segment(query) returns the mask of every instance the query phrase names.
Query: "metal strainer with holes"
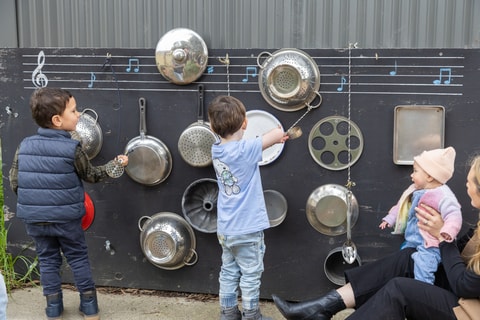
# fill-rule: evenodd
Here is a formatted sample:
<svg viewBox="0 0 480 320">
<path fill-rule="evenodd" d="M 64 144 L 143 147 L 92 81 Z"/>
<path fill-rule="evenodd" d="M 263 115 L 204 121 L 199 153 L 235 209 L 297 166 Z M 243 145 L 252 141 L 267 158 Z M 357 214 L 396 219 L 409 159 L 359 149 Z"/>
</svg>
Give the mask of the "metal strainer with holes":
<svg viewBox="0 0 480 320">
<path fill-rule="evenodd" d="M 260 68 L 259 77 L 259 88 L 264 99 L 273 107 L 283 111 L 295 111 L 309 106 L 318 96 L 319 102 L 314 107 L 320 106 L 322 99 L 318 92 L 320 87 L 320 72 L 316 63 L 308 54 L 301 50 L 292 48 L 287 48 L 276 51 L 272 54 L 265 51 L 260 53 L 257 58 L 257 64 Z M 259 63 L 262 56 L 268 56 L 263 63 Z"/>
<path fill-rule="evenodd" d="M 83 149 L 87 155 L 89 160 L 93 159 L 100 151 L 102 147 L 103 141 L 103 137 L 101 128 L 98 122 L 98 115 L 93 109 L 87 108 L 81 112 L 80 117 L 76 126 L 76 130 L 72 134 L 73 138 L 81 141 Z M 89 115 L 85 112 L 91 112 L 94 116 Z"/>
<path fill-rule="evenodd" d="M 198 256 L 195 250 L 196 244 L 196 238 L 193 230 L 186 220 L 177 214 L 170 212 L 159 212 L 150 217 L 148 216 L 142 216 L 138 221 L 138 226 L 140 230 L 140 243 L 142 251 L 147 259 L 156 267 L 168 270 L 173 270 L 178 269 L 186 265 L 193 265 L 197 262 Z"/>
<path fill-rule="evenodd" d="M 198 98 L 197 103 L 198 117 L 198 121 L 190 125 L 183 131 L 179 138 L 178 145 L 179 152 L 184 161 L 194 167 L 205 167 L 212 164 L 212 160 L 211 149 L 217 138 L 215 134 L 211 131 L 209 123 L 204 121 L 204 87 L 201 83 L 198 87 Z"/>
</svg>

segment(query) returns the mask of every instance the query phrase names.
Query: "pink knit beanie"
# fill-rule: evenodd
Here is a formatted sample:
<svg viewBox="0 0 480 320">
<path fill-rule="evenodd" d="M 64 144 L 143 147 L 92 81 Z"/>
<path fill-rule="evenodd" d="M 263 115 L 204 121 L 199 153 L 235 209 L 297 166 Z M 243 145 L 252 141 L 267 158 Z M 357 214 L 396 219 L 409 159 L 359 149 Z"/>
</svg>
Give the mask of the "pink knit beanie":
<svg viewBox="0 0 480 320">
<path fill-rule="evenodd" d="M 448 147 L 444 149 L 436 149 L 422 152 L 419 156 L 414 157 L 414 161 L 428 174 L 436 180 L 443 184 L 444 184 L 452 177 L 454 170 L 454 164 L 456 153 L 454 147 Z"/>
</svg>

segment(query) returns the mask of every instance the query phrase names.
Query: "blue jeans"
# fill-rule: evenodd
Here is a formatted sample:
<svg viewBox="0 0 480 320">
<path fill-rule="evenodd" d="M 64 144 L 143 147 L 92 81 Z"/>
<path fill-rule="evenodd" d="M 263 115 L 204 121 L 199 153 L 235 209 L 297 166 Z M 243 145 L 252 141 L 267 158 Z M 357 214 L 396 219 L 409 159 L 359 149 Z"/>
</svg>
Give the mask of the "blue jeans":
<svg viewBox="0 0 480 320">
<path fill-rule="evenodd" d="M 238 292 L 238 287 L 240 287 L 242 299 L 242 306 L 243 310 L 250 310 L 259 308 L 259 304 L 261 277 L 264 269 L 263 259 L 265 252 L 264 234 L 262 230 L 254 233 L 236 236 L 229 236 L 217 234 L 218 239 L 223 251 L 222 254 L 222 264 L 219 279 L 220 286 L 219 293 L 220 305 L 222 309 L 229 308 L 237 306 Z"/>
<path fill-rule="evenodd" d="M 61 291 L 61 278 L 60 269 L 63 262 L 62 253 L 65 257 L 73 273 L 76 287 L 80 293 L 94 289 L 95 285 L 92 277 L 87 248 L 84 232 L 81 226 L 81 220 L 64 223 L 54 223 L 42 225 L 34 224 L 26 224 L 26 228 L 27 234 L 33 238 L 36 246 L 36 251 L 39 261 L 41 286 L 43 287 L 43 294 L 48 295 L 57 293 Z"/>
</svg>

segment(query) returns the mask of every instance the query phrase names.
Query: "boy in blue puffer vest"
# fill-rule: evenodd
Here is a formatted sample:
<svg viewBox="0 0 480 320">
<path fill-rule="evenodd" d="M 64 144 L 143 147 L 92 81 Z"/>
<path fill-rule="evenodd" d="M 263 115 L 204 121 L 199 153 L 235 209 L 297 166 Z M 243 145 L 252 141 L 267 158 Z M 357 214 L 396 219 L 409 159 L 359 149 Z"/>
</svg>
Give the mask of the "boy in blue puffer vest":
<svg viewBox="0 0 480 320">
<path fill-rule="evenodd" d="M 71 133 L 75 131 L 80 115 L 76 108 L 76 101 L 70 92 L 62 89 L 45 87 L 37 90 L 31 95 L 30 104 L 32 116 L 39 127 L 36 135 L 25 138 L 18 147 L 9 174 L 11 188 L 17 195 L 17 217 L 24 221 L 27 233 L 34 240 L 39 261 L 41 282 L 47 303 L 46 314 L 48 319 L 61 319 L 63 310 L 60 269 L 62 264 L 62 252 L 74 274 L 76 288 L 80 294 L 80 312 L 89 320 L 100 319 L 95 286 L 92 276 L 85 237 L 81 222 L 85 213 L 83 180 L 92 184 L 107 178 L 106 166 L 92 166 L 79 141 L 72 138 Z M 120 155 L 116 158 L 121 160 L 122 166 L 128 165 L 128 156 Z"/>
</svg>

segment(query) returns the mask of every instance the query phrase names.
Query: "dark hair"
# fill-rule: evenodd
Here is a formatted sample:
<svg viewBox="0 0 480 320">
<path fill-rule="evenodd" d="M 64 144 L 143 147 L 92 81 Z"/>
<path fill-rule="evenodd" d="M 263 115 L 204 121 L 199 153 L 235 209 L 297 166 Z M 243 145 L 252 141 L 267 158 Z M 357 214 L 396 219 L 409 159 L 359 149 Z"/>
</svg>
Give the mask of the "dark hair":
<svg viewBox="0 0 480 320">
<path fill-rule="evenodd" d="M 30 105 L 32 116 L 36 123 L 43 128 L 50 128 L 53 126 L 52 121 L 52 117 L 56 115 L 62 115 L 66 108 L 66 106 L 72 95 L 69 91 L 63 89 L 44 87 L 46 88 L 41 88 L 34 91 L 30 99 Z"/>
<path fill-rule="evenodd" d="M 208 110 L 208 117 L 212 129 L 215 133 L 224 138 L 237 132 L 241 127 L 246 117 L 246 111 L 245 107 L 241 101 L 235 97 L 222 95 L 215 98 L 210 104 Z"/>
</svg>

